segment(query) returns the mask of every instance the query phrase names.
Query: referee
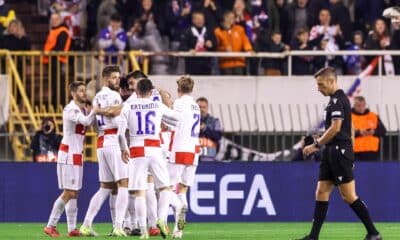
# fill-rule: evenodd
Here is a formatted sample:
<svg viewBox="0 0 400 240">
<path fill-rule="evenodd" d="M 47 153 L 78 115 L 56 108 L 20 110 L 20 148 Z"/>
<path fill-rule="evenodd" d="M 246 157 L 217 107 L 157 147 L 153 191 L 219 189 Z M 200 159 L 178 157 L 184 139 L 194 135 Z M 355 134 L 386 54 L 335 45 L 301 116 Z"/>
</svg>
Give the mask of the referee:
<svg viewBox="0 0 400 240">
<path fill-rule="evenodd" d="M 317 82 L 318 90 L 325 96 L 329 96 L 330 100 L 324 112 L 324 124 L 326 130 L 323 135 L 314 141 L 314 144 L 309 145 L 304 148 L 303 153 L 306 156 L 318 151 L 322 145 L 326 146 L 323 151 L 318 183 L 316 191 L 316 198 L 313 223 L 309 235 L 297 240 L 318 240 L 321 228 L 326 216 L 328 208 L 329 197 L 335 186 L 338 186 L 342 199 L 351 207 L 358 217 L 363 223 L 368 233 L 364 240 L 382 240 L 381 236 L 375 227 L 370 217 L 368 210 L 362 200 L 356 195 L 353 168 L 354 155 L 352 143 L 352 134 L 351 107 L 348 99 L 343 90 L 339 89 L 337 83 L 337 77 L 334 68 L 329 67 L 319 70 L 314 76 Z"/>
</svg>

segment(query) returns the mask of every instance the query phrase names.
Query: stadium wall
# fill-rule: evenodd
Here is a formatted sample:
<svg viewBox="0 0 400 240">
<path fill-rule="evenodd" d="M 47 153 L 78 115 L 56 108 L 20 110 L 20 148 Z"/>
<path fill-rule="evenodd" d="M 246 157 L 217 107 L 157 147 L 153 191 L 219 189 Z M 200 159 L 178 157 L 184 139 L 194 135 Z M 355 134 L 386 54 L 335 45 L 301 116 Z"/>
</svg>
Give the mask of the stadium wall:
<svg viewBox="0 0 400 240">
<path fill-rule="evenodd" d="M 190 211 L 187 219 L 192 222 L 284 221 L 311 221 L 314 203 L 314 192 L 316 184 L 318 169 L 318 163 L 290 163 L 286 162 L 272 163 L 263 163 L 259 162 L 249 163 L 218 163 L 206 162 L 199 165 L 195 185 L 191 188 L 189 197 Z M 14 163 L 0 163 L 0 222 L 46 222 L 53 203 L 60 192 L 57 187 L 56 164 Z M 395 162 L 383 163 L 369 163 L 361 162 L 356 164 L 355 173 L 357 181 L 358 193 L 368 206 L 375 221 L 400 222 L 400 206 L 395 199 L 400 199 L 400 191 L 398 185 L 400 177 L 400 164 Z M 79 212 L 78 220 L 82 221 L 91 197 L 96 191 L 99 186 L 98 182 L 97 163 L 87 163 L 84 168 L 83 188 L 78 202 Z M 356 217 L 350 208 L 342 202 L 336 189 L 332 196 L 328 217 L 328 221 L 357 221 Z M 95 220 L 97 222 L 111 222 L 108 207 L 108 202 L 106 202 Z"/>
</svg>

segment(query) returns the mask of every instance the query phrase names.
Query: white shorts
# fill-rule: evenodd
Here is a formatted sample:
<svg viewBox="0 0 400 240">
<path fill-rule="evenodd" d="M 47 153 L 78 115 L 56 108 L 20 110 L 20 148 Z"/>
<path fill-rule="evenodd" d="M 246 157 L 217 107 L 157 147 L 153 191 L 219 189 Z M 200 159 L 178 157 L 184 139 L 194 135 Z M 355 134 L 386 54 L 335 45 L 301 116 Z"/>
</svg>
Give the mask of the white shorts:
<svg viewBox="0 0 400 240">
<path fill-rule="evenodd" d="M 97 155 L 99 166 L 99 182 L 116 182 L 122 179 L 128 179 L 128 164 L 124 162 L 121 157 L 121 151 L 119 146 L 108 146 L 97 149 Z"/>
<path fill-rule="evenodd" d="M 58 183 L 59 189 L 65 190 L 63 189 L 79 191 L 82 187 L 83 167 L 81 166 L 65 164 L 61 163 L 57 163 L 57 169 Z"/>
<path fill-rule="evenodd" d="M 197 165 L 186 165 L 182 164 L 168 163 L 168 170 L 170 178 L 171 185 L 175 186 L 176 184 L 181 183 L 187 186 L 192 186 L 194 180 L 197 167 Z"/>
<path fill-rule="evenodd" d="M 154 184 L 157 189 L 170 186 L 169 177 L 167 167 L 167 163 L 164 161 L 161 154 L 152 156 L 145 157 L 131 158 L 129 162 L 129 177 L 128 190 L 147 190 L 148 186 L 147 180 L 149 171 L 154 179 Z"/>
</svg>

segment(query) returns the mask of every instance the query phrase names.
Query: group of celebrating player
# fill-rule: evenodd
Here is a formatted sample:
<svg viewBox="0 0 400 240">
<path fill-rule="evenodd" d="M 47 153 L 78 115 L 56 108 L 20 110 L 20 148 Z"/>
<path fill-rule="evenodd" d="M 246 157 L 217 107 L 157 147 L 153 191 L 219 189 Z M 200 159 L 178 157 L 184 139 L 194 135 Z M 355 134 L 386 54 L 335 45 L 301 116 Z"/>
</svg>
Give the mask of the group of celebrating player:
<svg viewBox="0 0 400 240">
<path fill-rule="evenodd" d="M 56 226 L 64 210 L 67 216 L 68 236 L 98 236 L 92 227 L 93 220 L 108 197 L 109 198 L 113 227 L 111 235 L 116 236 L 138 235 L 142 239 L 148 239 L 150 235 L 160 235 L 165 239 L 169 233 L 167 222 L 168 212 L 171 205 L 175 215 L 175 224 L 172 234 L 172 238 L 182 238 L 188 207 L 186 194 L 188 187 L 193 183 L 198 160 L 199 150 L 200 112 L 197 104 L 190 95 L 194 86 L 194 81 L 188 76 L 181 76 L 177 82 L 178 97 L 173 104 L 169 93 L 160 89 L 156 89 L 144 73 L 137 71 L 128 74 L 127 79 L 131 95 L 123 102 L 119 91 L 121 74 L 119 66 L 111 65 L 104 67 L 102 73 L 103 87 L 94 97 L 91 110 L 85 108 L 86 98 L 86 85 L 82 82 L 74 82 L 70 84 L 71 102 L 65 106 L 63 113 L 63 138 L 58 154 L 57 174 L 59 187 L 63 192 L 54 203 L 47 226 L 43 229 L 45 233 L 52 237 L 60 236 Z M 92 125 L 98 130 L 97 152 L 100 188 L 92 197 L 83 223 L 79 230 L 76 225 L 77 219 L 77 197 L 82 186 L 84 141 L 86 128 Z"/>
</svg>

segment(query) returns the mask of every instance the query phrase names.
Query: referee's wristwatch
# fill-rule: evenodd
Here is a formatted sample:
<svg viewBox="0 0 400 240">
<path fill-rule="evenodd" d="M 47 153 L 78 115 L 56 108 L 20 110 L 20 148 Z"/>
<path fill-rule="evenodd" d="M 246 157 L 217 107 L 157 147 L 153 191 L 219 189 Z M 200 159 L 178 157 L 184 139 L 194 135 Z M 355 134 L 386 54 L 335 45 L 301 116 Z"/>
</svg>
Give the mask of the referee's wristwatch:
<svg viewBox="0 0 400 240">
<path fill-rule="evenodd" d="M 315 139 L 314 142 L 314 146 L 319 149 L 321 148 L 321 145 L 319 144 L 317 139 Z"/>
</svg>

